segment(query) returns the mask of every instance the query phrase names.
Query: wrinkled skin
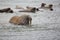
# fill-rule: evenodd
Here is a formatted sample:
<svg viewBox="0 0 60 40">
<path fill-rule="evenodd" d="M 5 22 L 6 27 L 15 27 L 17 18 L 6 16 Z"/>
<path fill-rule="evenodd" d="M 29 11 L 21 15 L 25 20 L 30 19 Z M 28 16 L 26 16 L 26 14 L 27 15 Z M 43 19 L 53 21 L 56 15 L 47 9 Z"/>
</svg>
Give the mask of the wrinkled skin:
<svg viewBox="0 0 60 40">
<path fill-rule="evenodd" d="M 15 16 L 11 18 L 9 22 L 14 24 L 21 25 L 31 25 L 32 18 L 28 15 L 21 15 L 23 16 L 18 17 L 20 16 Z"/>
</svg>

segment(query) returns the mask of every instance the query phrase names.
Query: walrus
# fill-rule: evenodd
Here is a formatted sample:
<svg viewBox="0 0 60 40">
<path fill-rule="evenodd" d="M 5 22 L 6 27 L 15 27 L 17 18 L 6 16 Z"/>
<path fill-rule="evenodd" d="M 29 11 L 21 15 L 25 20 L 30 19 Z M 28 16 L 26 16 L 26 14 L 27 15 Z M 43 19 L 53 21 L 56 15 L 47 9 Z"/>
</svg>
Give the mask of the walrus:
<svg viewBox="0 0 60 40">
<path fill-rule="evenodd" d="M 6 12 L 7 13 L 13 13 L 13 10 L 10 8 L 3 8 L 5 9 L 0 9 L 0 13 Z"/>
<path fill-rule="evenodd" d="M 16 4 L 16 9 L 24 9 L 24 8 L 17 5 Z"/>
<path fill-rule="evenodd" d="M 53 11 L 53 7 L 52 9 L 53 5 L 51 4 L 50 3 L 49 7 L 51 11 Z"/>
<path fill-rule="evenodd" d="M 50 11 L 53 11 L 53 7 L 52 9 L 53 5 L 51 4 L 47 5 L 44 3 L 42 3 L 40 8 L 52 10 Z"/>
<path fill-rule="evenodd" d="M 25 9 L 21 11 L 18 12 L 30 12 L 34 13 L 38 10 L 40 9 L 33 8 L 31 9 Z"/>
<path fill-rule="evenodd" d="M 31 12 L 35 13 L 36 12 L 36 8 L 31 8 L 33 9 L 25 9 L 21 11 L 18 12 Z"/>
<path fill-rule="evenodd" d="M 41 8 L 45 7 L 45 5 L 47 4 L 43 3 L 41 4 Z"/>
<path fill-rule="evenodd" d="M 34 13 L 40 9 L 34 7 L 32 8 L 28 7 L 30 8 L 26 7 L 28 8 L 18 12 L 30 12 Z"/>
<path fill-rule="evenodd" d="M 26 8 L 28 9 L 32 9 L 35 8 L 36 11 L 39 11 L 39 9 L 35 7 L 31 7 L 27 6 Z"/>
<path fill-rule="evenodd" d="M 32 18 L 28 15 L 24 15 L 20 16 L 14 16 L 8 21 L 11 23 L 19 25 L 31 25 Z"/>
</svg>

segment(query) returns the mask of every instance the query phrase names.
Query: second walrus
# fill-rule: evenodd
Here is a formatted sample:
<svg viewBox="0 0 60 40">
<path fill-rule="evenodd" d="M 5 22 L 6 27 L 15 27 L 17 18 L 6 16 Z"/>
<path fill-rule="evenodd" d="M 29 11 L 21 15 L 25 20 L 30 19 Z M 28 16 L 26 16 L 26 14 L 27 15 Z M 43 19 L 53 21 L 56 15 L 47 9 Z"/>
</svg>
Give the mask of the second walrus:
<svg viewBox="0 0 60 40">
<path fill-rule="evenodd" d="M 0 13 L 5 13 L 3 12 L 9 13 L 13 13 L 13 10 L 10 8 L 3 8 L 5 9 L 0 9 Z"/>
</svg>

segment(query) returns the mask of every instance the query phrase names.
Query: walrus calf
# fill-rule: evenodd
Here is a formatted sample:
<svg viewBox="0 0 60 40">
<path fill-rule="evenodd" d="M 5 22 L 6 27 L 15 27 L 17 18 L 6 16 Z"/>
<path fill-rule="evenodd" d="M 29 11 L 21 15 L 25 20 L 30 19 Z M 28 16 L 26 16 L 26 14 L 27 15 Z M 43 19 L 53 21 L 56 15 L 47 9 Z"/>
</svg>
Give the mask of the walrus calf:
<svg viewBox="0 0 60 40">
<path fill-rule="evenodd" d="M 13 9 L 12 11 L 11 8 L 6 8 L 4 9 L 0 9 L 0 13 L 6 12 L 7 13 L 13 13 Z"/>
<path fill-rule="evenodd" d="M 21 16 L 13 16 L 10 20 L 9 22 L 14 24 L 21 25 L 31 25 L 32 18 L 28 15 L 23 15 Z"/>
<path fill-rule="evenodd" d="M 44 3 L 42 3 L 40 8 L 47 9 L 48 9 L 52 11 L 53 11 L 53 5 L 51 4 L 47 5 Z"/>
</svg>

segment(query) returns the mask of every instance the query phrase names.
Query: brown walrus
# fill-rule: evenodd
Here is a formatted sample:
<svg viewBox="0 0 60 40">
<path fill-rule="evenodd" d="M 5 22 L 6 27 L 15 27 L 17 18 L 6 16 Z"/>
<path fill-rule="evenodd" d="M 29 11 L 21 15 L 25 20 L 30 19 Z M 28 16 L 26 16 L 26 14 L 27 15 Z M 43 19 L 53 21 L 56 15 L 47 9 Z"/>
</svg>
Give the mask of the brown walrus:
<svg viewBox="0 0 60 40">
<path fill-rule="evenodd" d="M 48 9 L 52 11 L 53 11 L 53 5 L 51 4 L 47 5 L 44 3 L 42 3 L 40 8 L 47 9 Z"/>
<path fill-rule="evenodd" d="M 32 18 L 28 15 L 24 15 L 20 16 L 13 16 L 10 20 L 9 22 L 14 24 L 21 25 L 30 25 L 32 20 Z"/>
<path fill-rule="evenodd" d="M 0 9 L 0 13 L 6 12 L 7 13 L 13 13 L 13 9 L 12 11 L 11 8 L 6 8 L 4 9 Z"/>
</svg>

